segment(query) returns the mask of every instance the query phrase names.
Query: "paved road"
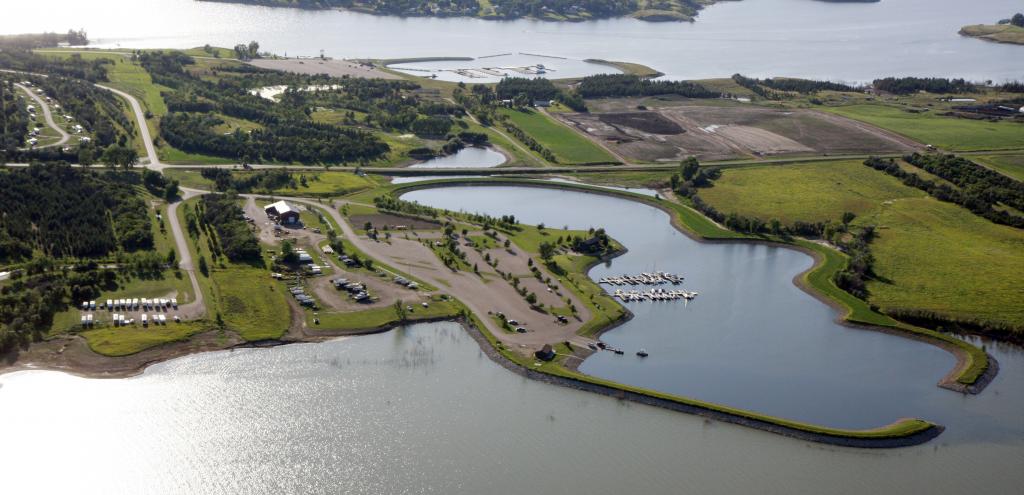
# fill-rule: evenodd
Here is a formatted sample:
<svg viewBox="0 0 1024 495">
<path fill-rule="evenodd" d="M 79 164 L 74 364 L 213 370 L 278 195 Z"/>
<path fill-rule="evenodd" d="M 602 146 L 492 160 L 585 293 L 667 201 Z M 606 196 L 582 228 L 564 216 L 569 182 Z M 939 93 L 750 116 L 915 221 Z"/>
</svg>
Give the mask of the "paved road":
<svg viewBox="0 0 1024 495">
<path fill-rule="evenodd" d="M 70 139 L 70 135 L 54 121 L 51 110 L 48 104 L 40 97 L 29 88 L 20 84 L 16 83 L 14 85 L 29 94 L 30 97 L 35 100 L 40 107 L 42 111 L 46 124 L 59 133 L 61 137 L 59 141 L 45 145 L 34 147 L 38 149 L 64 145 Z"/>
<path fill-rule="evenodd" d="M 148 160 L 147 167 L 154 170 L 160 171 L 166 166 L 160 162 L 145 118 L 145 114 L 142 109 L 141 105 L 135 97 L 125 92 L 106 86 L 99 84 L 95 84 L 95 86 L 112 92 L 127 100 L 134 113 L 139 129 L 141 139 L 145 147 Z"/>
<path fill-rule="evenodd" d="M 182 201 L 176 201 L 168 205 L 167 214 L 179 259 L 179 268 L 188 274 L 195 296 L 195 302 L 201 309 L 204 314 L 206 309 L 203 292 L 201 290 L 195 270 L 188 245 L 189 239 L 187 239 L 178 218 L 177 210 Z M 190 198 L 200 193 L 200 191 L 193 190 L 181 189 L 182 200 Z"/>
</svg>

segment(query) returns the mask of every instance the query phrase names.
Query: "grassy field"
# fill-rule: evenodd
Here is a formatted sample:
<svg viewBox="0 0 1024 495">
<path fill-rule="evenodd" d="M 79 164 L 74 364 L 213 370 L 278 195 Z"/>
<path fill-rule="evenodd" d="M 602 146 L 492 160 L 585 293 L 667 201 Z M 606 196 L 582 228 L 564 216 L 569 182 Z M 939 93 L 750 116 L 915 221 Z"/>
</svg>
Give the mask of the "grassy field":
<svg viewBox="0 0 1024 495">
<path fill-rule="evenodd" d="M 911 197 L 923 197 L 925 193 L 905 186 L 898 180 L 864 166 L 860 160 L 832 162 L 805 163 L 781 166 L 772 166 L 725 169 L 713 187 L 700 190 L 699 196 L 720 211 L 769 220 L 776 217 L 785 225 L 792 225 L 795 221 L 814 222 L 829 220 L 837 221 L 846 210 L 860 215 L 877 208 L 885 201 Z"/>
<path fill-rule="evenodd" d="M 1004 43 L 1017 44 L 1024 45 L 1024 28 L 1008 24 L 1001 24 L 997 25 L 970 25 L 962 27 L 960 31 L 962 35 L 980 38 L 986 40 Z"/>
<path fill-rule="evenodd" d="M 211 325 L 205 322 L 195 322 L 170 323 L 161 326 L 155 325 L 147 327 L 136 326 L 130 327 L 108 327 L 85 331 L 81 333 L 93 351 L 106 356 L 126 356 L 162 344 L 186 340 L 193 335 L 212 329 Z"/>
<path fill-rule="evenodd" d="M 266 270 L 230 264 L 228 269 L 218 269 L 213 271 L 212 276 L 223 318 L 227 327 L 235 331 L 243 338 L 250 341 L 277 338 L 286 332 L 291 322 L 284 290 L 272 280 Z"/>
<path fill-rule="evenodd" d="M 901 107 L 875 104 L 861 104 L 857 105 L 830 107 L 824 107 L 820 109 L 872 124 L 908 137 L 917 141 L 951 151 L 999 150 L 1024 148 L 1024 128 L 1019 124 L 1007 122 L 993 122 L 943 117 L 930 112 L 912 113 Z"/>
<path fill-rule="evenodd" d="M 969 157 L 974 161 L 978 162 L 1019 181 L 1024 181 L 1024 154 L 1016 155 L 997 155 L 975 156 Z"/>
<path fill-rule="evenodd" d="M 567 127 L 556 122 L 547 116 L 537 111 L 520 111 L 509 109 L 499 109 L 500 114 L 509 116 L 510 122 L 521 129 L 555 154 L 560 163 L 569 164 L 607 162 L 618 162 L 615 158 L 588 140 Z"/>
<path fill-rule="evenodd" d="M 903 199 L 883 207 L 878 214 L 858 221 L 879 225 L 879 234 L 871 248 L 875 258 L 875 273 L 889 282 L 875 281 L 869 284 L 870 301 L 885 310 L 898 308 L 927 310 L 955 317 L 1024 325 L 1024 232 L 987 221 L 958 206 L 928 198 Z"/>
</svg>

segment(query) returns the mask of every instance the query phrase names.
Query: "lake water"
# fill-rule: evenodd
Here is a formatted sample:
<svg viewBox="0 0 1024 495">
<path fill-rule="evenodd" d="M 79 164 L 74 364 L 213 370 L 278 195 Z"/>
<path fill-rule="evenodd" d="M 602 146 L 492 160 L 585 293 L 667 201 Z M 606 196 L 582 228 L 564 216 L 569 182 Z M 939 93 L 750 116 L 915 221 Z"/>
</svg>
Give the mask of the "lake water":
<svg viewBox="0 0 1024 495">
<path fill-rule="evenodd" d="M 408 168 L 488 168 L 495 167 L 504 163 L 507 161 L 505 155 L 488 147 L 483 148 L 479 147 L 466 147 L 454 154 L 436 158 L 409 166 Z"/>
<path fill-rule="evenodd" d="M 887 75 L 960 76 L 978 80 L 1024 78 L 1024 68 L 1019 64 L 1024 48 L 962 37 L 956 33 L 963 24 L 992 23 L 1022 9 L 1019 0 L 988 0 L 968 3 L 961 0 L 887 0 L 877 3 L 833 3 L 808 0 L 748 0 L 720 3 L 705 9 L 694 23 L 647 23 L 631 19 L 559 24 L 527 20 L 498 22 L 459 18 L 438 19 L 382 17 L 338 11 L 310 11 L 176 0 L 82 2 L 78 0 L 41 0 L 33 2 L 6 2 L 0 21 L 0 33 L 55 31 L 85 27 L 98 46 L 187 48 L 208 43 L 225 46 L 256 39 L 264 49 L 282 54 L 312 56 L 324 51 L 328 56 L 387 58 L 456 56 L 478 57 L 504 53 L 530 53 L 559 56 L 580 62 L 588 57 L 644 63 L 674 78 L 726 77 L 737 72 L 753 76 L 787 76 L 863 81 Z"/>
<path fill-rule="evenodd" d="M 5 490 L 14 493 L 427 493 L 450 494 L 507 493 L 621 494 L 634 492 L 674 494 L 682 490 L 708 494 L 881 493 L 1015 493 L 1024 481 L 1024 386 L 1024 353 L 1018 348 L 988 344 L 1003 368 L 993 383 L 979 396 L 963 396 L 934 386 L 953 361 L 943 351 L 896 337 L 834 326 L 830 310 L 792 287 L 788 278 L 811 263 L 806 256 L 783 249 L 741 245 L 695 244 L 668 228 L 662 212 L 615 198 L 541 189 L 473 187 L 412 192 L 404 197 L 443 207 L 514 214 L 530 222 L 605 227 L 631 250 L 591 276 L 650 268 L 681 271 L 701 294 L 691 305 L 631 305 L 637 317 L 604 339 L 630 349 L 642 342 L 653 354 L 645 363 L 628 356 L 597 355 L 586 362 L 585 372 L 634 380 L 662 379 L 657 386 L 680 392 L 845 424 L 878 424 L 902 415 L 923 417 L 948 426 L 939 438 L 923 446 L 885 451 L 868 451 L 824 446 L 528 380 L 493 364 L 459 325 L 445 322 L 411 326 L 386 333 L 328 342 L 197 354 L 152 366 L 136 379 L 91 380 L 42 370 L 0 375 L 0 424 L 8 425 L 0 454 Z M 754 300 L 744 284 L 766 284 L 760 296 L 782 307 Z M 719 318 L 712 329 L 702 328 L 706 312 Z M 750 325 L 748 313 L 760 311 L 762 317 Z M 637 232 L 658 227 L 639 240 Z M 837 400 L 853 412 L 835 409 Z"/>
</svg>

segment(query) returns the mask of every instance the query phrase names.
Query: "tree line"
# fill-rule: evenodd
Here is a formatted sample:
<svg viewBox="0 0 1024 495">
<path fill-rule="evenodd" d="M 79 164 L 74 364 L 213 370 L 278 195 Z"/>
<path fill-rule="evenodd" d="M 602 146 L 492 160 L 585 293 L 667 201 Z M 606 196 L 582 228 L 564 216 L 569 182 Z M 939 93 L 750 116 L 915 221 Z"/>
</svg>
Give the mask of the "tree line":
<svg viewBox="0 0 1024 495">
<path fill-rule="evenodd" d="M 999 177 L 988 177 L 986 173 L 975 169 L 980 167 L 965 159 L 951 155 L 921 155 L 914 153 L 903 158 L 909 163 L 950 181 L 959 187 L 954 188 L 946 184 L 923 179 L 918 175 L 903 169 L 892 159 L 885 159 L 874 157 L 865 160 L 865 165 L 888 174 L 899 179 L 906 185 L 920 189 L 941 201 L 955 203 L 992 222 L 1024 229 L 1024 218 L 996 208 L 997 203 L 1002 203 L 1012 206 L 1019 204 L 1021 199 L 1020 183 L 1005 184 Z"/>
<path fill-rule="evenodd" d="M 24 146 L 29 131 L 28 129 L 30 120 L 28 112 L 25 110 L 26 100 L 21 96 L 21 92 L 16 88 L 10 80 L 0 79 L 0 163 L 7 157 L 15 155 L 15 149 Z"/>
<path fill-rule="evenodd" d="M 963 79 L 908 77 L 889 77 L 873 80 L 872 86 L 877 90 L 895 94 L 909 94 L 924 91 L 930 93 L 967 93 L 975 91 L 975 85 Z"/>
<path fill-rule="evenodd" d="M 200 175 L 206 179 L 214 182 L 214 187 L 216 191 L 224 192 L 231 191 L 239 193 L 247 193 L 255 191 L 263 191 L 272 192 L 284 188 L 296 189 L 298 184 L 293 174 L 284 169 L 264 170 L 241 174 L 235 174 L 226 169 L 218 168 L 203 168 Z"/>
<path fill-rule="evenodd" d="M 720 92 L 711 90 L 695 82 L 685 81 L 652 80 L 629 74 L 599 74 L 585 77 L 581 79 L 576 88 L 576 93 L 585 98 L 638 96 L 677 95 L 692 98 L 717 98 L 722 96 Z"/>
<path fill-rule="evenodd" d="M 53 32 L 0 35 L 0 49 L 17 49 L 28 50 L 40 48 L 57 47 L 62 43 L 66 43 L 76 46 L 82 46 L 90 44 L 86 31 L 84 29 L 76 30 L 70 29 L 65 33 L 59 33 Z"/>
</svg>

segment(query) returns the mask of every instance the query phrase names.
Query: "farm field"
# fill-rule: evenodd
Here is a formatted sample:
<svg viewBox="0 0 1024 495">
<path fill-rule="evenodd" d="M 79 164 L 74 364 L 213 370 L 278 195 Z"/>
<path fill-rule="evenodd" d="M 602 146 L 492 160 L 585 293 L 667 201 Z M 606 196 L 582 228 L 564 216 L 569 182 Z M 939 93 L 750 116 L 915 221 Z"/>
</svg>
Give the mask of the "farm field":
<svg viewBox="0 0 1024 495">
<path fill-rule="evenodd" d="M 879 207 L 883 202 L 906 198 L 924 197 L 925 192 L 904 186 L 899 180 L 865 167 L 860 160 L 823 162 L 724 169 L 712 188 L 700 189 L 699 196 L 720 211 L 769 220 L 775 217 L 787 226 L 797 221 L 805 222 L 838 221 L 842 214 L 847 211 L 862 215 Z"/>
<path fill-rule="evenodd" d="M 856 105 L 829 107 L 823 109 L 829 112 L 868 123 L 908 137 L 917 141 L 951 151 L 1007 150 L 1024 148 L 1024 128 L 1019 124 L 1008 122 L 995 122 L 944 117 L 928 112 L 915 113 L 895 106 L 862 104 Z"/>
<path fill-rule="evenodd" d="M 563 126 L 537 111 L 518 111 L 503 108 L 499 110 L 500 114 L 508 116 L 511 122 L 554 153 L 560 163 L 571 164 L 612 162 L 617 161 L 613 156 L 567 127 Z"/>
<path fill-rule="evenodd" d="M 874 153 L 901 153 L 913 150 L 917 145 L 904 137 L 852 120 L 807 109 L 778 109 L 720 100 L 700 101 L 663 98 L 624 98 L 599 100 L 591 103 L 591 113 L 560 113 L 560 118 L 582 132 L 604 141 L 616 152 L 633 161 L 642 162 L 675 161 L 690 156 L 703 160 L 723 160 L 755 157 L 859 154 Z"/>
</svg>

